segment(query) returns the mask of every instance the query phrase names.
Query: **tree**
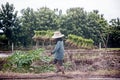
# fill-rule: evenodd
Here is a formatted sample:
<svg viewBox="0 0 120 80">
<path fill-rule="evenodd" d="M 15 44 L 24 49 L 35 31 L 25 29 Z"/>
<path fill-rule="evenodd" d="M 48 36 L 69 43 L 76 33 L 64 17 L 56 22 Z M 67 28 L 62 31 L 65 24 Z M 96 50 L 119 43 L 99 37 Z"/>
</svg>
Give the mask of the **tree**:
<svg viewBox="0 0 120 80">
<path fill-rule="evenodd" d="M 65 35 L 72 34 L 76 35 L 81 36 L 88 39 L 90 38 L 94 40 L 94 44 L 97 45 L 100 43 L 98 42 L 102 42 L 104 47 L 105 47 L 108 39 L 107 36 L 108 35 L 106 29 L 108 29 L 108 24 L 106 20 L 104 19 L 103 15 L 100 15 L 98 10 L 94 10 L 91 12 L 86 12 L 83 8 L 79 8 L 79 7 L 77 8 L 71 8 L 67 10 L 67 15 L 62 15 L 61 21 L 60 25 L 61 31 L 65 33 Z"/>
<path fill-rule="evenodd" d="M 37 31 L 38 30 L 57 30 L 58 29 L 58 25 L 57 22 L 58 24 L 58 19 L 59 19 L 57 14 L 55 14 L 55 11 L 51 10 L 50 9 L 46 7 L 43 7 L 39 9 L 38 10 L 36 13 L 36 17 L 38 21 Z"/>
<path fill-rule="evenodd" d="M 8 1 L 4 6 L 2 3 L 0 10 L 0 28 L 2 28 L 3 29 L 6 36 L 8 40 L 8 42 L 12 43 L 11 42 L 13 43 L 14 42 L 18 41 L 17 40 L 17 39 L 16 36 L 17 38 L 16 31 L 17 31 L 19 27 L 18 24 L 19 24 L 18 21 L 17 15 L 17 11 L 14 11 L 15 8 L 14 8 L 13 4 L 9 4 Z"/>
<path fill-rule="evenodd" d="M 33 29 L 34 31 L 37 25 L 38 27 L 37 23 L 37 19 L 35 15 L 35 11 L 31 8 L 27 7 L 29 8 L 23 9 L 21 11 L 22 16 L 20 18 L 21 30 L 20 28 L 21 32 L 20 37 L 20 41 L 23 45 L 25 47 L 30 44 L 32 44 L 32 38 L 34 34 Z"/>
<path fill-rule="evenodd" d="M 57 21 L 58 15 L 56 15 L 54 11 L 49 9 L 50 8 L 44 7 L 43 7 L 39 9 L 36 11 L 35 11 L 31 8 L 28 7 L 27 9 L 24 9 L 21 11 L 22 15 L 20 19 L 21 21 L 21 29 L 22 31 L 21 36 L 22 34 L 21 39 L 22 43 L 23 41 L 24 46 L 27 45 L 31 44 L 29 45 L 31 45 L 33 41 L 32 38 L 34 35 L 34 30 L 56 30 L 58 29 L 58 25 Z"/>
<path fill-rule="evenodd" d="M 107 44 L 109 35 L 108 31 L 109 27 L 107 22 L 103 16 L 103 14 L 100 15 L 98 10 L 93 10 L 93 12 L 88 13 L 87 24 L 88 29 L 87 30 L 87 34 L 85 35 L 89 35 L 86 37 L 91 38 L 95 41 L 95 45 L 98 45 L 101 41 L 103 43 L 103 47 L 107 47 Z"/>
<path fill-rule="evenodd" d="M 84 30 L 86 22 L 86 17 L 87 15 L 83 8 L 78 8 L 80 7 L 76 8 L 71 8 L 67 10 L 67 15 L 65 16 L 64 14 L 62 17 L 61 23 L 61 27 L 63 30 L 61 31 L 65 33 L 65 35 L 72 34 L 80 36 L 82 36 L 84 37 L 85 28 Z"/>
<path fill-rule="evenodd" d="M 119 49 L 120 45 L 120 18 L 115 18 L 117 19 L 111 19 L 110 22 L 110 32 L 109 45 L 107 46 L 112 47 L 118 47 Z"/>
</svg>

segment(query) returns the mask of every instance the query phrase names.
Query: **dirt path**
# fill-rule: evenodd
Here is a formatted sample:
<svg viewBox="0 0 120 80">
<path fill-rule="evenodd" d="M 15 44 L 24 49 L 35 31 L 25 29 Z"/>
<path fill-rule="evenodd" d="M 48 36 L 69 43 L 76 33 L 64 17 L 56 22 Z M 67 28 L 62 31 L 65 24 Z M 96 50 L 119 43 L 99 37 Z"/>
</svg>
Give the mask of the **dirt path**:
<svg viewBox="0 0 120 80">
<path fill-rule="evenodd" d="M 104 79 L 115 80 L 113 79 L 118 80 L 120 80 L 120 78 L 119 77 L 115 77 L 113 74 L 113 76 L 107 75 L 97 75 L 93 73 L 92 74 L 88 72 L 66 72 L 66 74 L 64 75 L 60 73 L 57 74 L 52 72 L 50 73 L 42 73 L 38 74 L 28 73 L 21 74 L 23 73 L 9 73 L 11 72 L 7 73 L 0 72 L 0 80 L 3 79 L 32 79 L 47 80 L 91 80 L 89 79 L 94 80 L 92 79 L 97 80 L 99 78 L 100 79 Z"/>
</svg>

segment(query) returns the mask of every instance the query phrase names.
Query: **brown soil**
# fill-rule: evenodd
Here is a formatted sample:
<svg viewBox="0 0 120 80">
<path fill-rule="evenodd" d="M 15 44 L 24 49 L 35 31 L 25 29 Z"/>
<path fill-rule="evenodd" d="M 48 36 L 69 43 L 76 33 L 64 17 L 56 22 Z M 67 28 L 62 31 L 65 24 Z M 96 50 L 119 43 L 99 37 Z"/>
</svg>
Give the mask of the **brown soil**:
<svg viewBox="0 0 120 80">
<path fill-rule="evenodd" d="M 39 80 L 120 80 L 120 53 L 119 49 L 118 51 L 105 51 L 107 52 L 103 51 L 91 50 L 67 50 L 66 49 L 65 54 L 68 55 L 66 62 L 71 61 L 71 63 L 73 62 L 74 64 L 71 64 L 67 70 L 66 68 L 66 72 L 65 75 L 61 74 L 62 73 L 57 74 L 53 72 L 47 73 L 41 73 L 37 74 L 31 73 L 21 73 L 5 72 L 0 72 L 0 80 L 8 80 L 15 79 L 13 80 L 19 79 L 36 80 L 34 79 Z M 46 51 L 46 53 L 49 53 L 49 51 Z M 0 63 L 1 65 L 3 62 Z"/>
<path fill-rule="evenodd" d="M 104 74 L 93 72 L 83 72 L 76 71 L 72 72 L 66 72 L 64 75 L 60 73 L 57 74 L 52 72 L 50 73 L 41 73 L 37 74 L 29 73 L 11 73 L 13 72 L 6 73 L 8 72 L 5 73 L 1 72 L 0 75 L 0 80 L 3 79 L 3 80 L 6 79 L 8 80 L 13 79 L 32 79 L 47 80 L 83 80 L 94 79 L 99 78 L 103 79 L 106 78 L 113 79 L 114 78 L 119 80 L 120 78 L 119 74 L 112 75 L 108 74 Z"/>
</svg>

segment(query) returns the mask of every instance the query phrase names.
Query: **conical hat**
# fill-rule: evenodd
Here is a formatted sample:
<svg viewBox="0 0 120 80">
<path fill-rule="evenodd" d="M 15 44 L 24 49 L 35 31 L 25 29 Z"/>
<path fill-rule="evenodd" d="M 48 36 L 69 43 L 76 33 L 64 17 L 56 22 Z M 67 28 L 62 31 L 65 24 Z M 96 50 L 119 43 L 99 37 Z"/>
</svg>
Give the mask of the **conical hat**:
<svg viewBox="0 0 120 80">
<path fill-rule="evenodd" d="M 62 33 L 59 31 L 54 32 L 54 35 L 51 37 L 54 38 L 59 38 L 64 37 L 64 34 L 60 34 Z"/>
</svg>

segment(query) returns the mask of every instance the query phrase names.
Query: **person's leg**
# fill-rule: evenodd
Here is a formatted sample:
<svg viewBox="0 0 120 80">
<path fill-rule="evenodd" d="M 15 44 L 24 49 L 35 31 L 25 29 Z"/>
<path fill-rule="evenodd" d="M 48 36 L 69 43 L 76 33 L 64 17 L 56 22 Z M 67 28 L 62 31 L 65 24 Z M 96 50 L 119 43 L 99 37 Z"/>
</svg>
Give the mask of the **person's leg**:
<svg viewBox="0 0 120 80">
<path fill-rule="evenodd" d="M 61 71 L 60 68 L 59 61 L 56 59 L 54 59 L 54 64 L 56 69 L 56 73 L 60 72 Z"/>
<path fill-rule="evenodd" d="M 61 69 L 62 74 L 65 74 L 64 70 L 63 61 L 64 60 L 59 60 L 59 64 L 58 62 L 59 66 L 60 71 Z"/>
<path fill-rule="evenodd" d="M 58 63 L 56 65 L 55 63 L 56 69 L 56 73 L 60 72 L 61 71 L 60 66 Z"/>
<path fill-rule="evenodd" d="M 65 74 L 64 70 L 64 66 L 62 66 L 60 67 L 62 74 Z"/>
</svg>

